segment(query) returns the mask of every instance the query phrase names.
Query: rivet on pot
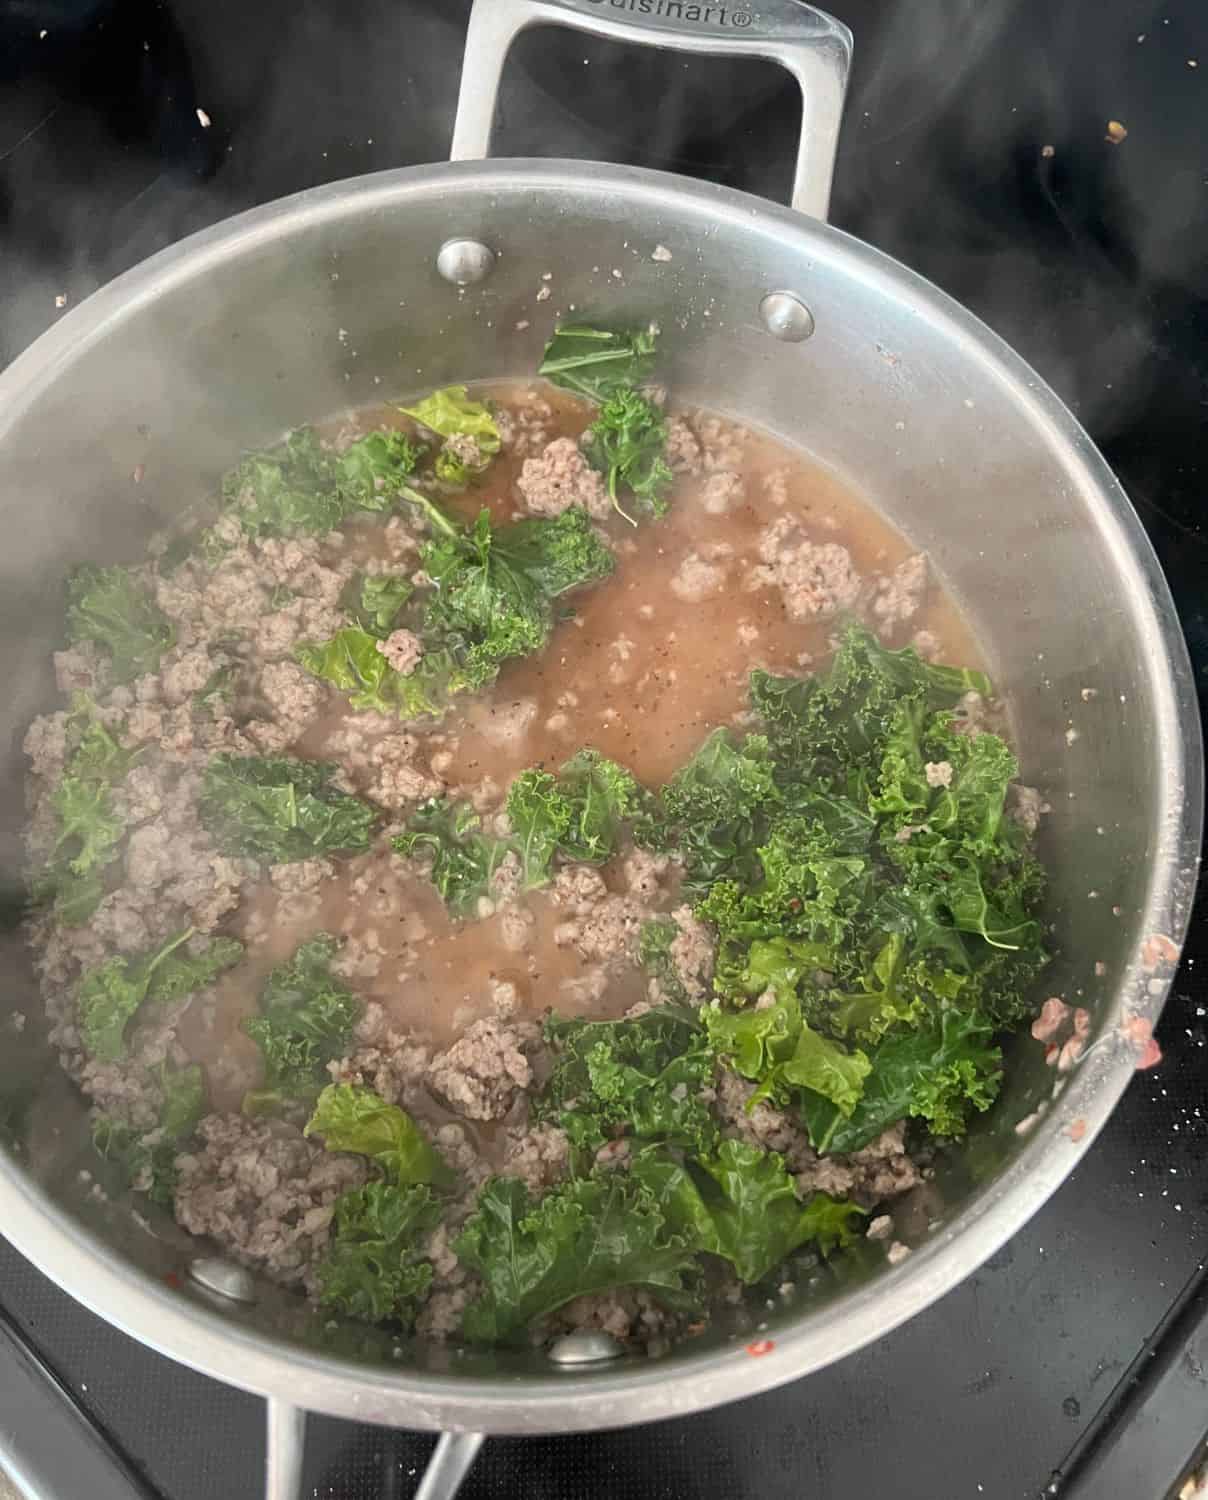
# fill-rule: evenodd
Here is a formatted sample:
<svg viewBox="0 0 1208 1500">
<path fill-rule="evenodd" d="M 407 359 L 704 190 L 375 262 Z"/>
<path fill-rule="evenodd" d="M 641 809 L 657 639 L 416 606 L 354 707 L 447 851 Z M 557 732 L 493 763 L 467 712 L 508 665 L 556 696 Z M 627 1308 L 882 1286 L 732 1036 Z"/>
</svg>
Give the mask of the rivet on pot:
<svg viewBox="0 0 1208 1500">
<path fill-rule="evenodd" d="M 439 274 L 452 284 L 462 286 L 480 282 L 488 276 L 493 268 L 496 257 L 488 246 L 476 240 L 459 238 L 447 241 L 439 250 L 436 263 Z"/>
<path fill-rule="evenodd" d="M 617 1358 L 623 1353 L 622 1345 L 611 1335 L 602 1331 L 585 1331 L 561 1336 L 549 1347 L 548 1356 L 554 1363 L 565 1366 L 575 1366 L 601 1363 Z"/>
<path fill-rule="evenodd" d="M 815 322 L 811 311 L 796 294 L 785 291 L 775 291 L 765 295 L 760 304 L 760 314 L 767 330 L 773 337 L 786 342 L 800 342 L 809 338 L 815 331 Z"/>
<path fill-rule="evenodd" d="M 202 1257 L 191 1261 L 188 1268 L 189 1276 L 202 1287 L 228 1300 L 246 1303 L 256 1302 L 256 1291 L 253 1277 L 247 1269 L 216 1257 Z"/>
</svg>

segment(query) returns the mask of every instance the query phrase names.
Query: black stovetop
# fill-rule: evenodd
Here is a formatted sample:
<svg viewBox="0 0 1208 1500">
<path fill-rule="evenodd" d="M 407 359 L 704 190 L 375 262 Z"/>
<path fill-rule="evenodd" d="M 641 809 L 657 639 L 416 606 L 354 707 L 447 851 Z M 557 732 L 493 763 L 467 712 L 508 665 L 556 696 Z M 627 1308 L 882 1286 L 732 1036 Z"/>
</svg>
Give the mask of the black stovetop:
<svg viewBox="0 0 1208 1500">
<path fill-rule="evenodd" d="M 1203 526 L 1208 420 L 1208 15 L 1201 0 L 931 0 L 925 5 L 833 4 L 857 34 L 856 63 L 832 211 L 834 222 L 905 260 L 976 310 L 1028 358 L 1080 415 L 1131 493 L 1171 581 L 1202 682 L 1208 672 L 1208 535 Z M 881 1343 L 784 1390 L 694 1418 L 614 1434 L 491 1442 L 464 1495 L 788 1498 L 894 1493 L 908 1500 L 1027 1500 L 1042 1495 L 1158 1500 L 1179 1477 L 1208 1425 L 1208 1332 L 1202 1259 L 1208 1234 L 1206 1051 L 1208 902 L 1203 898 L 1159 1034 L 1165 1061 L 1138 1078 L 1079 1170 L 1032 1223 L 957 1291 Z M 0 0 L 0 362 L 13 357 L 69 304 L 154 250 L 231 212 L 319 182 L 443 156 L 448 146 L 467 0 Z M 768 66 L 653 57 L 542 30 L 521 39 L 504 89 L 499 153 L 602 156 L 677 169 L 784 197 L 796 120 L 793 86 Z M 0 1391 L 18 1390 L 14 1332 L 75 1397 L 136 1489 L 172 1500 L 255 1497 L 263 1452 L 260 1403 L 146 1352 L 75 1306 L 0 1241 Z M 355 1500 L 410 1495 L 433 1439 L 315 1419 L 306 1475 L 315 1496 Z M 27 1458 L 58 1429 L 31 1409 L 20 1439 Z M 89 1493 L 84 1473 L 52 1500 Z M 1128 128 L 1120 144 L 1105 140 L 1109 119 Z"/>
</svg>

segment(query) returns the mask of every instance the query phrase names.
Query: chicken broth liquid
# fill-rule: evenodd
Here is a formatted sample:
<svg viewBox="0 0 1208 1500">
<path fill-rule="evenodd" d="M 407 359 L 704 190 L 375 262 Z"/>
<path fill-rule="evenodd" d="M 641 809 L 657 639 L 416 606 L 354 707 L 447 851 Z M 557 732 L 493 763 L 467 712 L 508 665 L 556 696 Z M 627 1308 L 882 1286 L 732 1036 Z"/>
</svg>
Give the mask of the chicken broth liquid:
<svg viewBox="0 0 1208 1500">
<path fill-rule="evenodd" d="M 908 544 L 828 469 L 768 436 L 703 412 L 673 424 L 687 433 L 666 517 L 634 526 L 615 513 L 602 523 L 618 560 L 611 578 L 563 597 L 564 613 L 544 653 L 505 663 L 496 682 L 473 699 L 456 703 L 436 726 L 375 724 L 376 733 L 411 734 L 428 790 L 471 801 L 487 820 L 499 813 L 511 779 L 525 767 L 556 768 L 583 746 L 592 746 L 652 787 L 666 781 L 718 725 L 744 726 L 750 669 L 799 675 L 825 663 L 839 612 L 863 612 L 893 646 L 912 642 L 953 662 L 976 663 L 978 651 L 949 600 L 912 560 Z M 566 911 L 540 890 L 522 898 L 525 920 L 485 909 L 480 920 L 454 921 L 423 874 L 379 844 L 371 853 L 343 862 L 312 890 L 281 890 L 266 880 L 246 894 L 228 929 L 248 944 L 247 960 L 218 983 L 214 1002 L 188 1011 L 179 1036 L 194 1057 L 208 1065 L 214 1108 L 234 1110 L 260 1073 L 257 1048 L 241 1030 L 267 971 L 318 930 L 347 939 L 338 965 L 353 989 L 382 1006 L 398 1030 L 424 1033 L 442 1047 L 491 1010 L 535 1019 L 552 1006 L 564 1014 L 618 1017 L 645 994 L 645 978 L 633 962 L 587 961 L 565 936 Z M 588 405 L 548 385 L 494 384 L 474 390 L 509 415 L 514 437 L 473 490 L 447 503 L 464 520 L 486 505 L 498 523 L 528 515 L 522 496 L 523 468 L 557 438 L 577 439 L 593 416 Z M 335 691 L 292 752 L 335 761 L 367 722 Z M 645 884 L 620 855 L 601 870 L 610 891 L 640 886 L 649 911 L 675 906 L 674 871 Z M 341 556 L 400 567 L 379 520 L 346 527 Z M 382 427 L 407 425 L 393 406 L 366 410 L 323 430 L 337 444 Z M 794 555 L 802 533 L 822 549 L 821 559 Z M 839 609 L 829 607 L 828 590 L 841 596 Z"/>
</svg>

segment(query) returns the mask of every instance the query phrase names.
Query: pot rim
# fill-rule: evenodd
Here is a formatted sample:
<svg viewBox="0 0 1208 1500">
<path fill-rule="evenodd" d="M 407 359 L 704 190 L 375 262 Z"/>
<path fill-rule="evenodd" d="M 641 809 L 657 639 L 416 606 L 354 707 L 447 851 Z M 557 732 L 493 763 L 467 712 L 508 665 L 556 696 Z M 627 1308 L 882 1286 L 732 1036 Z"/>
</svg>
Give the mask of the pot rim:
<svg viewBox="0 0 1208 1500">
<path fill-rule="evenodd" d="M 16 1161 L 0 1150 L 0 1225 L 17 1250 L 85 1306 L 139 1341 L 218 1380 L 334 1415 L 419 1428 L 502 1433 L 598 1429 L 688 1414 L 803 1377 L 889 1333 L 971 1274 L 1042 1206 L 1089 1148 L 1133 1075 L 1135 1054 L 1121 1038 L 1072 1074 L 1059 1101 L 1039 1122 L 1028 1144 L 989 1188 L 907 1260 L 846 1295 L 839 1320 L 826 1308 L 806 1312 L 756 1359 L 739 1342 L 694 1354 L 681 1347 L 673 1360 L 522 1379 L 390 1370 L 320 1354 L 236 1323 L 137 1269 L 53 1202 Z M 1157 702 L 1156 741 L 1163 779 L 1142 931 L 1167 934 L 1178 944 L 1186 929 L 1202 832 L 1202 751 L 1194 679 L 1171 596 L 1152 547 L 1118 480 L 1069 410 L 1031 368 L 973 314 L 907 267 L 836 228 L 736 190 L 645 169 L 571 160 L 495 159 L 398 169 L 314 188 L 229 218 L 166 248 L 101 288 L 22 353 L 0 376 L 0 444 L 16 418 L 76 356 L 138 308 L 231 257 L 321 223 L 372 213 L 427 193 L 548 193 L 593 190 L 657 204 L 669 216 L 691 208 L 742 229 L 774 227 L 778 240 L 806 260 L 841 260 L 877 294 L 903 295 L 971 360 L 1012 388 L 1033 419 L 1063 451 L 1070 478 L 1098 511 L 1136 618 Z M 1111 997 L 1114 1010 L 1156 1021 L 1174 970 L 1166 965 L 1157 985 L 1139 953 Z"/>
</svg>

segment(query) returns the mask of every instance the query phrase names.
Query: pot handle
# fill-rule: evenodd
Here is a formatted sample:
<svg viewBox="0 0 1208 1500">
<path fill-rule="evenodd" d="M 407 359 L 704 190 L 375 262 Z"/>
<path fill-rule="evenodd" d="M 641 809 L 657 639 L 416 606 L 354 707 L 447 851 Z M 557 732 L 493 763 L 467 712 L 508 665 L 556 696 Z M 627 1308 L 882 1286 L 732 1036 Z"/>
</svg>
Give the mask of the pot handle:
<svg viewBox="0 0 1208 1500">
<path fill-rule="evenodd" d="M 475 0 L 469 22 L 451 151 L 451 160 L 481 159 L 488 156 L 500 82 L 508 51 L 517 34 L 537 24 L 559 25 L 617 40 L 700 54 L 761 57 L 778 63 L 797 78 L 804 101 L 791 202 L 795 209 L 822 219 L 826 217 L 852 49 L 852 34 L 842 22 L 798 0 L 727 0 L 711 4 L 672 0 Z"/>
<path fill-rule="evenodd" d="M 265 1500 L 302 1500 L 302 1479 L 307 1413 L 284 1399 L 269 1397 L 267 1406 Z M 484 1433 L 446 1433 L 441 1433 L 413 1500 L 454 1500 L 485 1439 Z"/>
</svg>

